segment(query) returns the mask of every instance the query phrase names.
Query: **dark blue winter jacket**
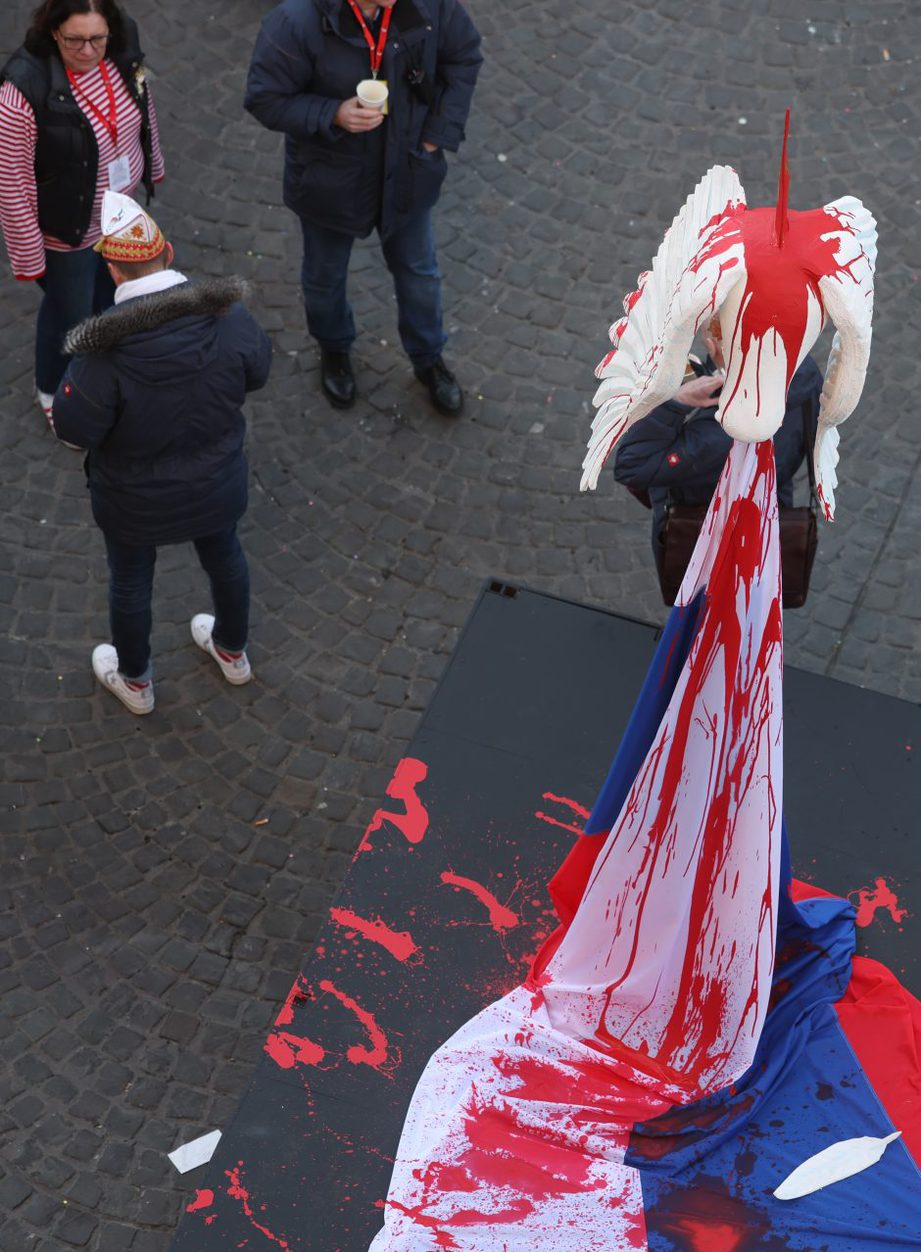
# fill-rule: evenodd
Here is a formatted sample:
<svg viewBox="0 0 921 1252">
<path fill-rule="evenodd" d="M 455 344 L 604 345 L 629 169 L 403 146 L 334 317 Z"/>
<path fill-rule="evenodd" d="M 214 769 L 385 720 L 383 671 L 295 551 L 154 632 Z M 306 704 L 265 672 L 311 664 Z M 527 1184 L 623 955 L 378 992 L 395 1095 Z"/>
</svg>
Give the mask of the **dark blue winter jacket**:
<svg viewBox="0 0 921 1252">
<path fill-rule="evenodd" d="M 87 449 L 86 468 L 94 518 L 101 529 L 127 544 L 171 544 L 216 533 L 239 520 L 247 506 L 247 464 L 243 448 L 246 423 L 241 409 L 247 392 L 264 386 L 270 369 L 271 345 L 267 335 L 240 302 L 246 288 L 240 279 L 218 279 L 177 285 L 159 293 L 129 299 L 78 326 L 69 334 L 65 350 L 75 353 L 53 401 L 53 422 L 59 438 Z"/>
<path fill-rule="evenodd" d="M 436 202 L 447 170 L 445 150 L 456 151 L 461 144 L 481 59 L 479 32 L 458 0 L 395 0 L 380 76 L 389 85 L 388 115 L 380 128 L 356 135 L 335 126 L 332 120 L 341 102 L 354 96 L 358 82 L 370 76 L 370 50 L 347 0 L 285 0 L 264 19 L 249 69 L 245 106 L 267 129 L 285 132 L 284 202 L 311 224 L 363 237 L 377 224 L 383 239 Z M 423 141 L 437 146 L 438 152 L 425 152 Z"/>
<path fill-rule="evenodd" d="M 658 560 L 660 539 L 669 503 L 696 505 L 709 503 L 733 441 L 715 419 L 716 406 L 696 410 L 673 400 L 657 408 L 634 425 L 617 443 L 613 476 L 641 497 L 647 492 L 653 511 L 653 547 Z M 793 479 L 807 452 L 807 434 L 810 448 L 814 442 L 822 375 L 812 358 L 807 356 L 791 379 L 783 423 L 774 437 L 778 498 L 781 505 L 793 505 Z M 707 372 L 713 371 L 713 362 L 706 361 Z"/>
</svg>

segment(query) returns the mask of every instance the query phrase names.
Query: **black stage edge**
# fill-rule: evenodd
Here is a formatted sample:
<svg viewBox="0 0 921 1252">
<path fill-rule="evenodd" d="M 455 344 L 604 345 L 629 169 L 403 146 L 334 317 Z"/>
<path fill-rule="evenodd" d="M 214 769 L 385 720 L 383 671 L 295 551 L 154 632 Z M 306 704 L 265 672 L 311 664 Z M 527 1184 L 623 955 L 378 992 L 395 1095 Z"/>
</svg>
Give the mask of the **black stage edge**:
<svg viewBox="0 0 921 1252">
<path fill-rule="evenodd" d="M 464 1021 L 522 980 L 530 957 L 554 923 L 544 885 L 564 857 L 606 774 L 654 649 L 659 631 L 644 623 L 495 581 L 484 588 L 409 751 L 377 813 L 369 802 L 367 849 L 359 852 L 270 1038 L 270 1045 L 211 1165 L 190 1176 L 196 1188 L 170 1252 L 214 1252 L 241 1248 L 288 1252 L 364 1252 L 377 1228 L 407 1104 L 427 1057 Z M 859 948 L 888 965 L 916 995 L 921 995 L 921 966 L 915 918 L 919 911 L 910 836 L 916 831 L 921 714 L 918 706 L 788 668 L 785 699 L 785 806 L 796 874 L 860 905 Z M 410 793 L 408 805 L 394 793 L 413 789 L 428 813 L 428 825 Z"/>
</svg>

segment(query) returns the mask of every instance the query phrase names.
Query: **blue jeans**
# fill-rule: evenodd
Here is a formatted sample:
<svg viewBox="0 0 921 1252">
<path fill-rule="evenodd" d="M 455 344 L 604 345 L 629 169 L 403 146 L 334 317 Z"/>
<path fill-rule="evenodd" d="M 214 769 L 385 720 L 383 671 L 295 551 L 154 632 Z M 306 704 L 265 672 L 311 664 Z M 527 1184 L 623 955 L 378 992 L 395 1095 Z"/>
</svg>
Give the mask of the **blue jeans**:
<svg viewBox="0 0 921 1252">
<path fill-rule="evenodd" d="M 109 569 L 109 611 L 112 642 L 118 654 L 119 672 L 132 681 L 145 681 L 152 676 L 149 642 L 152 622 L 151 601 L 157 550 L 155 545 L 127 545 L 110 534 L 104 533 Z M 249 604 L 249 575 L 247 563 L 234 526 L 220 532 L 193 541 L 201 565 L 209 577 L 215 617 L 212 638 L 215 644 L 229 652 L 243 652 L 247 643 Z"/>
<path fill-rule="evenodd" d="M 102 256 L 90 248 L 64 252 L 46 251 L 46 274 L 36 281 L 44 292 L 37 318 L 35 350 L 35 377 L 38 390 L 53 395 L 63 376 L 70 358 L 62 353 L 62 347 L 66 332 L 95 313 L 99 313 L 113 304 L 115 288 Z"/>
<path fill-rule="evenodd" d="M 398 326 L 403 347 L 415 367 L 424 368 L 440 357 L 447 339 L 443 327 L 440 272 L 438 267 L 430 211 L 421 214 L 381 243 L 384 259 L 393 278 L 398 310 Z M 308 331 L 324 350 L 348 353 L 356 336 L 355 322 L 346 292 L 347 272 L 354 240 L 352 236 L 314 225 L 300 218 L 304 244 L 302 283 Z"/>
</svg>

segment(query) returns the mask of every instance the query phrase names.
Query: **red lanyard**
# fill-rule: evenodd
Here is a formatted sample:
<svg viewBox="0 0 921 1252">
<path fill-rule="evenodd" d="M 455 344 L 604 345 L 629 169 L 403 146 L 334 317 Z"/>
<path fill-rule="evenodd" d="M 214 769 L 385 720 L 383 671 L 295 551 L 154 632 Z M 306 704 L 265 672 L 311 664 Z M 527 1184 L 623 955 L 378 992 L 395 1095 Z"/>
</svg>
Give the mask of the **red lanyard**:
<svg viewBox="0 0 921 1252">
<path fill-rule="evenodd" d="M 118 139 L 117 116 L 117 109 L 113 87 L 104 60 L 99 65 L 101 75 L 108 95 L 108 117 L 104 114 L 86 94 L 80 86 L 77 76 L 68 68 L 67 75 L 73 91 L 81 96 L 86 105 L 97 119 L 104 125 L 116 147 Z"/>
<path fill-rule="evenodd" d="M 372 77 L 376 79 L 380 69 L 388 35 L 389 27 L 392 15 L 392 7 L 385 8 L 380 31 L 376 45 L 373 37 L 362 12 L 355 0 L 348 0 L 351 8 L 361 28 L 371 53 L 370 65 Z"/>
</svg>

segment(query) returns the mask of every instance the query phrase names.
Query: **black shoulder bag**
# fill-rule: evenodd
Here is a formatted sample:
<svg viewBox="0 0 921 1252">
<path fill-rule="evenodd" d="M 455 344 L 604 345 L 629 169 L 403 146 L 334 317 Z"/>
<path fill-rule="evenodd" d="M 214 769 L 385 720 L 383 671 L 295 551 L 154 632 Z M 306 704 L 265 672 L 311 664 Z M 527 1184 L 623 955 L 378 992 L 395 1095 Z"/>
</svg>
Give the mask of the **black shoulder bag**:
<svg viewBox="0 0 921 1252">
<path fill-rule="evenodd" d="M 814 450 L 804 407 L 803 412 L 803 433 L 810 487 L 809 505 L 796 507 L 779 506 L 783 608 L 788 609 L 801 607 L 806 601 L 817 545 L 817 499 L 813 457 Z M 701 530 L 709 505 L 669 504 L 662 538 L 663 550 L 658 572 L 662 596 L 666 605 L 673 605 Z"/>
</svg>

